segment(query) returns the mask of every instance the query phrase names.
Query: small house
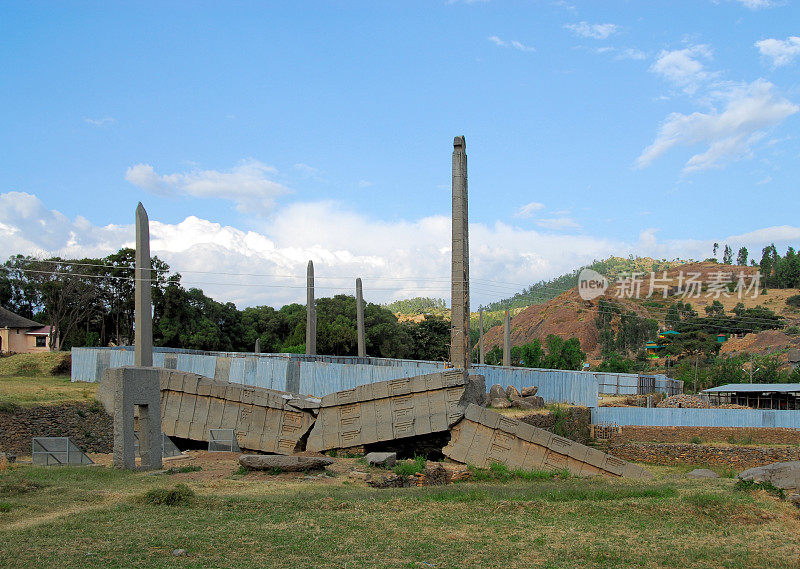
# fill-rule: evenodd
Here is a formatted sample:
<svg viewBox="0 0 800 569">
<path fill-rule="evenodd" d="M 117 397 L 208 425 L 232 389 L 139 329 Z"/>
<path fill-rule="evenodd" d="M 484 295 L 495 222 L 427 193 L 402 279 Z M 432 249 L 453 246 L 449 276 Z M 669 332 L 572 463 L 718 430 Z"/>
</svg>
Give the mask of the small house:
<svg viewBox="0 0 800 569">
<path fill-rule="evenodd" d="M 51 351 L 50 339 L 51 328 L 0 307 L 0 353 L 34 353 Z M 57 350 L 57 345 L 51 348 Z"/>
</svg>

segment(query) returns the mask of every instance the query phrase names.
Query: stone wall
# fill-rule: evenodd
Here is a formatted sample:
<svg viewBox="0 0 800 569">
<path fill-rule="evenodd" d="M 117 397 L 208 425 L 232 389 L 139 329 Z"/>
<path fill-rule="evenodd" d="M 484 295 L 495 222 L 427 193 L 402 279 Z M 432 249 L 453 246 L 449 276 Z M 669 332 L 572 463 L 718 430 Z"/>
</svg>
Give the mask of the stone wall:
<svg viewBox="0 0 800 569">
<path fill-rule="evenodd" d="M 112 452 L 113 442 L 113 419 L 96 403 L 72 403 L 58 405 L 27 408 L 20 407 L 9 410 L 0 411 L 0 452 L 9 452 L 22 456 L 29 456 L 31 452 L 32 438 L 36 436 L 69 436 L 83 451 L 108 453 Z"/>
<path fill-rule="evenodd" d="M 591 422 L 591 410 L 585 407 L 564 407 L 555 414 L 551 411 L 547 413 L 533 413 L 519 418 L 519 420 L 534 426 L 554 433 L 559 436 L 575 441 L 584 445 L 588 444 L 590 440 L 589 426 Z"/>
<path fill-rule="evenodd" d="M 776 447 L 712 446 L 689 444 L 646 443 L 607 444 L 606 452 L 623 459 L 630 461 L 664 465 L 688 464 L 695 465 L 707 465 L 729 467 L 737 471 L 778 462 L 800 460 L 800 446 Z"/>
<path fill-rule="evenodd" d="M 695 436 L 703 442 L 728 442 L 732 444 L 781 444 L 796 445 L 800 444 L 800 430 L 784 428 L 746 428 L 724 427 L 675 427 L 653 426 L 624 426 L 621 433 L 615 433 L 610 440 L 610 444 L 619 444 L 633 442 L 682 443 L 690 443 Z"/>
</svg>

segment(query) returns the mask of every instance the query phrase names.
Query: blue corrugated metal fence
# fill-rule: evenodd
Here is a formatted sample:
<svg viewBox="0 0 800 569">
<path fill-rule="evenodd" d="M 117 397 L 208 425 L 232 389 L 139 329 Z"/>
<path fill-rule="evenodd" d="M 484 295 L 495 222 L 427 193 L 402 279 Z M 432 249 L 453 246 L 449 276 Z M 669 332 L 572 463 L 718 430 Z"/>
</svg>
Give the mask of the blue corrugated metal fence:
<svg viewBox="0 0 800 569">
<path fill-rule="evenodd" d="M 168 367 L 164 359 L 169 353 L 171 364 L 176 369 L 232 382 L 281 390 L 290 390 L 287 386 L 290 362 L 299 362 L 299 392 L 320 396 L 369 383 L 436 372 L 445 369 L 443 362 L 337 356 L 310 356 L 291 354 L 250 354 L 154 348 L 154 365 Z M 596 406 L 602 385 L 631 383 L 636 394 L 636 375 L 475 365 L 472 372 L 485 376 L 487 388 L 496 383 L 503 386 L 512 385 L 519 389 L 528 386 L 538 386 L 540 395 L 548 402 L 561 402 L 587 406 Z M 98 381 L 106 368 L 133 365 L 133 349 L 127 348 L 73 348 L 72 353 L 72 381 Z M 655 388 L 661 391 L 672 380 L 656 375 Z"/>
<path fill-rule="evenodd" d="M 592 411 L 592 422 L 596 424 L 601 423 L 613 423 L 620 426 L 675 426 L 698 427 L 778 427 L 800 429 L 800 411 L 794 410 L 718 409 L 664 408 L 614 407 L 594 407 Z"/>
</svg>

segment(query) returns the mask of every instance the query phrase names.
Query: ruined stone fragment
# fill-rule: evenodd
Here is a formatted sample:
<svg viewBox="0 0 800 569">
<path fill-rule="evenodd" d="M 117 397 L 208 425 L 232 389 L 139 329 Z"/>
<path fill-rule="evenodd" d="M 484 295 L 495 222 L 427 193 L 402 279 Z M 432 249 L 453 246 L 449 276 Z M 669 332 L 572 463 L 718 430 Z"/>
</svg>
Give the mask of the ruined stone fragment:
<svg viewBox="0 0 800 569">
<path fill-rule="evenodd" d="M 469 405 L 465 412 L 464 419 L 452 428 L 450 443 L 441 451 L 451 460 L 487 469 L 492 463 L 501 463 L 512 469 L 535 470 L 557 470 L 566 469 L 574 475 L 604 475 L 643 478 L 652 476 L 647 470 L 597 450 L 558 436 L 547 431 L 474 405 Z"/>
<path fill-rule="evenodd" d="M 464 371 L 458 369 L 435 373 L 368 384 L 324 396 L 321 401 L 319 414 L 307 442 L 307 450 L 316 452 L 430 434 L 445 431 L 461 419 L 466 405 L 481 402 L 485 391 L 483 376 L 467 376 Z"/>
<path fill-rule="evenodd" d="M 316 469 L 321 469 L 333 463 L 332 459 L 325 457 L 293 456 L 275 455 L 260 455 L 246 454 L 240 456 L 238 460 L 241 465 L 249 470 L 279 470 L 285 472 L 289 472 L 304 471 Z"/>
</svg>

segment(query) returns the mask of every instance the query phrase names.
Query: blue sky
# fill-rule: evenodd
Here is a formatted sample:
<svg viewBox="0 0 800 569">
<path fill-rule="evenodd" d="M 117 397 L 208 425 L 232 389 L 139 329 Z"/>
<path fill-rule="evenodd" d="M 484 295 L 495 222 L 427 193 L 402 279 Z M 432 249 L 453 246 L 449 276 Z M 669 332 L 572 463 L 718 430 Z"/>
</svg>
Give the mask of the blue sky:
<svg viewBox="0 0 800 569">
<path fill-rule="evenodd" d="M 607 254 L 705 258 L 715 240 L 758 250 L 769 242 L 800 245 L 797 193 L 800 176 L 800 11 L 796 3 L 765 0 L 669 2 L 490 2 L 128 3 L 0 2 L 0 258 L 15 253 L 101 256 L 131 243 L 133 209 L 142 200 L 153 222 L 153 250 L 193 283 L 220 300 L 275 305 L 302 299 L 301 279 L 307 258 L 315 259 L 323 294 L 349 290 L 354 276 L 363 276 L 375 302 L 419 294 L 447 298 L 452 136 L 466 135 L 469 170 L 473 305 L 484 303 Z"/>
</svg>

